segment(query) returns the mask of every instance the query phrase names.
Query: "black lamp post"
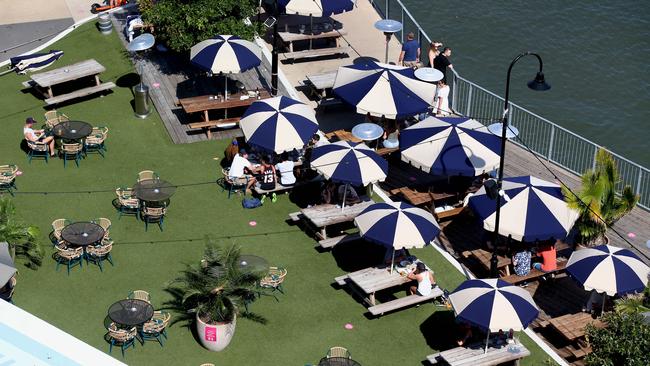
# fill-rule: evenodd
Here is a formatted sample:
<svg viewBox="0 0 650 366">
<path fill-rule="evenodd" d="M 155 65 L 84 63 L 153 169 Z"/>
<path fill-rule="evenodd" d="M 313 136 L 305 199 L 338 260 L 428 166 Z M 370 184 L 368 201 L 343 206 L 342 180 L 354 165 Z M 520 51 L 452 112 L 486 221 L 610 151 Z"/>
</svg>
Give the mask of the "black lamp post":
<svg viewBox="0 0 650 366">
<path fill-rule="evenodd" d="M 501 150 L 500 161 L 496 186 L 496 210 L 494 234 L 493 252 L 491 259 L 491 276 L 495 278 L 498 276 L 497 265 L 498 261 L 497 252 L 499 233 L 500 216 L 501 196 L 500 192 L 502 184 L 504 167 L 506 140 L 508 136 L 509 93 L 511 72 L 513 67 L 517 61 L 526 56 L 531 55 L 536 57 L 539 63 L 539 69 L 534 80 L 529 81 L 527 84 L 530 89 L 537 91 L 544 91 L 548 90 L 552 87 L 545 82 L 542 59 L 538 54 L 530 52 L 524 52 L 515 57 L 508 68 L 505 97 L 504 108 L 502 119 L 502 123 L 493 125 L 488 128 L 492 131 L 497 127 L 501 127 Z"/>
</svg>

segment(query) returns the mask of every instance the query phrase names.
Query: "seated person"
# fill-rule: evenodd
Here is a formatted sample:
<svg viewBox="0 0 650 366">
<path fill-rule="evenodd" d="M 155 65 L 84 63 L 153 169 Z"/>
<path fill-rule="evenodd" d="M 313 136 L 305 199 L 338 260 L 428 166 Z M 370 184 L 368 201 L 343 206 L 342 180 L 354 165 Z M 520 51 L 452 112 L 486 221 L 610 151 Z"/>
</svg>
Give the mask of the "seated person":
<svg viewBox="0 0 650 366">
<path fill-rule="evenodd" d="M 287 152 L 283 152 L 280 156 L 280 162 L 275 165 L 276 172 L 279 172 L 280 178 L 280 185 L 287 187 L 292 186 L 296 183 L 296 178 L 293 173 L 294 167 L 295 166 L 294 162 L 290 160 Z"/>
<path fill-rule="evenodd" d="M 472 326 L 468 323 L 464 321 L 460 321 L 458 325 L 458 330 L 457 345 L 462 346 L 467 343 L 468 339 L 469 341 L 473 335 L 472 328 Z"/>
<path fill-rule="evenodd" d="M 275 189 L 276 181 L 276 168 L 271 163 L 271 157 L 267 155 L 263 155 L 261 159 L 261 165 L 259 168 L 260 173 L 257 178 L 258 182 L 258 187 L 263 190 L 271 190 Z"/>
<path fill-rule="evenodd" d="M 413 295 L 417 294 L 421 296 L 427 296 L 431 294 L 432 289 L 436 287 L 436 282 L 434 277 L 432 271 L 427 270 L 426 266 L 421 262 L 417 262 L 416 269 L 407 275 L 407 278 L 413 280 L 417 281 L 417 286 L 411 286 L 409 290 L 410 294 Z"/>
<path fill-rule="evenodd" d="M 321 194 L 321 202 L 324 204 L 335 204 L 337 203 L 337 199 L 335 193 L 336 188 L 336 184 L 332 181 L 328 181 L 326 185 L 324 186 L 322 191 Z"/>
<path fill-rule="evenodd" d="M 538 253 L 542 258 L 542 263 L 537 262 L 532 266 L 536 269 L 545 272 L 551 272 L 557 269 L 556 251 L 554 242 L 553 244 L 547 245 L 543 245 L 538 249 Z"/>
<path fill-rule="evenodd" d="M 231 143 L 226 148 L 224 152 L 225 159 L 227 163 L 232 163 L 232 162 L 234 158 L 239 152 L 239 147 L 237 139 L 233 139 Z"/>
<path fill-rule="evenodd" d="M 405 249 L 404 248 L 395 250 L 392 249 L 387 247 L 386 250 L 384 258 L 384 263 L 389 264 L 393 261 L 393 254 L 394 256 L 394 263 L 398 263 L 406 259 L 407 254 Z"/>
<path fill-rule="evenodd" d="M 244 149 L 240 149 L 238 154 L 234 157 L 228 173 L 230 178 L 234 183 L 238 184 L 242 184 L 246 182 L 246 179 L 248 179 L 248 183 L 246 188 L 248 192 L 252 186 L 256 183 L 256 179 L 252 175 L 260 171 L 259 167 L 256 167 L 249 162 L 248 157 L 248 152 Z"/>
<path fill-rule="evenodd" d="M 31 116 L 26 119 L 25 125 L 23 129 L 25 140 L 33 142 L 38 142 L 48 144 L 50 153 L 50 157 L 55 155 L 55 144 L 54 137 L 50 136 L 45 137 L 45 131 L 42 129 L 38 130 L 34 130 L 33 127 L 36 122 Z"/>
<path fill-rule="evenodd" d="M 358 195 L 355 189 L 351 185 L 347 184 L 343 184 L 338 187 L 338 201 L 347 205 L 352 205 L 361 202 L 361 200 Z"/>
<path fill-rule="evenodd" d="M 529 274 L 531 267 L 531 253 L 523 245 L 519 245 L 518 251 L 513 255 L 512 260 L 513 265 L 515 274 L 519 276 L 525 276 Z"/>
</svg>

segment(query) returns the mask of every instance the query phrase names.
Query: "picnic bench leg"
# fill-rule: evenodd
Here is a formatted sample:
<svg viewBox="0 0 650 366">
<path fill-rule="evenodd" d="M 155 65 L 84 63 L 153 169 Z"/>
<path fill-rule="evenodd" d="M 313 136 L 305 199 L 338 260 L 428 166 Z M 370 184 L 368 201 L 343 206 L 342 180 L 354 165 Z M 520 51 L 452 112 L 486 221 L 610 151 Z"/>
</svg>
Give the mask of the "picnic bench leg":
<svg viewBox="0 0 650 366">
<path fill-rule="evenodd" d="M 326 226 L 323 226 L 321 229 L 320 234 L 323 240 L 327 239 Z"/>
<path fill-rule="evenodd" d="M 376 304 L 375 298 L 375 294 L 373 291 L 372 293 L 368 295 L 368 299 L 371 305 L 371 306 L 375 306 Z"/>
<path fill-rule="evenodd" d="M 292 41 L 290 42 L 289 43 L 289 52 L 293 52 L 293 41 Z"/>
<path fill-rule="evenodd" d="M 47 87 L 47 92 L 50 98 L 51 98 L 55 97 L 53 95 L 52 89 L 51 87 Z"/>
<path fill-rule="evenodd" d="M 101 85 L 101 80 L 100 82 L 99 76 L 100 75 L 96 74 L 93 76 L 95 77 L 96 85 L 99 86 Z"/>
</svg>

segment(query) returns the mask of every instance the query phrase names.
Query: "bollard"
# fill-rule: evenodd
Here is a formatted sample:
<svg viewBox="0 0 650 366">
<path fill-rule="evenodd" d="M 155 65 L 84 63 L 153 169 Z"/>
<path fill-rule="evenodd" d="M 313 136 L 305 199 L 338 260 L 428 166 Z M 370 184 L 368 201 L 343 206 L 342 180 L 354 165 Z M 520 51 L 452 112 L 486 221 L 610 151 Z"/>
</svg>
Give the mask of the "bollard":
<svg viewBox="0 0 650 366">
<path fill-rule="evenodd" d="M 107 12 L 103 12 L 98 15 L 98 19 L 99 29 L 101 33 L 106 35 L 111 33 L 113 27 L 112 23 L 110 19 L 110 14 Z"/>
</svg>

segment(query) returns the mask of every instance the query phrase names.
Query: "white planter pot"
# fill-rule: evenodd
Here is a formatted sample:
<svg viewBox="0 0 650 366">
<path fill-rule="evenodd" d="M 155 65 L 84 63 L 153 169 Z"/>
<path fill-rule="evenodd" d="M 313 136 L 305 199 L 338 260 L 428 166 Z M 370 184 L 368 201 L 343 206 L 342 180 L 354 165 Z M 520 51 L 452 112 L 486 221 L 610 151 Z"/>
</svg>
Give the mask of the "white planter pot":
<svg viewBox="0 0 650 366">
<path fill-rule="evenodd" d="M 236 317 L 232 322 L 228 323 L 208 324 L 202 321 L 197 314 L 196 321 L 197 333 L 201 343 L 207 350 L 218 352 L 226 348 L 231 341 L 233 336 L 234 336 L 236 324 Z"/>
</svg>

